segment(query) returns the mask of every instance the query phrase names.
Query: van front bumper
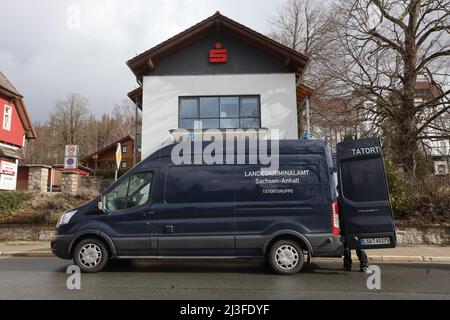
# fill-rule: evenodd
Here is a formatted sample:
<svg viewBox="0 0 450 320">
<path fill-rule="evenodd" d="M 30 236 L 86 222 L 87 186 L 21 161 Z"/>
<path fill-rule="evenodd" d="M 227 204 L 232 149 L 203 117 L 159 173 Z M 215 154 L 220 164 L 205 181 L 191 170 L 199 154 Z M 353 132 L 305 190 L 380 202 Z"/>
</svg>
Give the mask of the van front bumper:
<svg viewBox="0 0 450 320">
<path fill-rule="evenodd" d="M 73 241 L 74 237 L 74 235 L 58 235 L 54 236 L 51 242 L 51 249 L 53 254 L 58 257 L 62 259 L 70 259 L 72 258 L 70 254 L 70 247 Z"/>
</svg>

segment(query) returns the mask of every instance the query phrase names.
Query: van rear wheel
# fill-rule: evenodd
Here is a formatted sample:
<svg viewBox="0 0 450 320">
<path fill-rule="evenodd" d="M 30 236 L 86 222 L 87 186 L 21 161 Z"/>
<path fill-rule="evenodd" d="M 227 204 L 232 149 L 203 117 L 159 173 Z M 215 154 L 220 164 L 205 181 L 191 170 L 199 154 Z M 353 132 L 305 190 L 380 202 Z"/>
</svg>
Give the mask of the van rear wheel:
<svg viewBox="0 0 450 320">
<path fill-rule="evenodd" d="M 104 243 L 97 239 L 85 239 L 80 242 L 76 247 L 73 254 L 73 258 L 76 265 L 80 267 L 81 271 L 87 273 L 96 273 L 102 270 L 106 265 L 109 259 L 108 251 Z"/>
<path fill-rule="evenodd" d="M 304 262 L 304 254 L 302 249 L 299 244 L 294 241 L 288 240 L 280 240 L 273 245 L 270 250 L 269 255 L 269 263 L 272 269 L 277 273 L 283 275 L 292 275 L 297 273 L 303 268 Z"/>
</svg>

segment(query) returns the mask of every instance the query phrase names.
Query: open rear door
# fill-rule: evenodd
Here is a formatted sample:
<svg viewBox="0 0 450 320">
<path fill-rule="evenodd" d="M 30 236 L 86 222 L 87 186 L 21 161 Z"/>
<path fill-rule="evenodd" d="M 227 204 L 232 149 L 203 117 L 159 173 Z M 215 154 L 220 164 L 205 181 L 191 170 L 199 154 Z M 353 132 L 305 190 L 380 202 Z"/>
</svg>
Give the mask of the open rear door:
<svg viewBox="0 0 450 320">
<path fill-rule="evenodd" d="M 371 138 L 344 142 L 337 145 L 338 178 L 340 191 L 340 206 L 342 221 L 342 227 L 350 249 L 369 249 L 392 248 L 396 247 L 396 236 L 392 208 L 390 203 L 381 144 L 379 138 Z"/>
</svg>

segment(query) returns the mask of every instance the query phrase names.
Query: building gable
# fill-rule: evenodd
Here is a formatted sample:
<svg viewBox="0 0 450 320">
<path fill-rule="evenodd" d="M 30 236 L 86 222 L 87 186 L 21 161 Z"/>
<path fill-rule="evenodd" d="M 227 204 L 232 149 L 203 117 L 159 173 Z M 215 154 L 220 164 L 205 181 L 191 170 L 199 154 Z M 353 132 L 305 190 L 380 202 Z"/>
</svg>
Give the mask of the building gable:
<svg viewBox="0 0 450 320">
<path fill-rule="evenodd" d="M 175 72 L 186 74 L 193 74 L 195 68 L 195 75 L 204 72 L 208 74 L 214 73 L 268 73 L 291 72 L 301 77 L 309 61 L 308 57 L 224 16 L 218 12 L 212 16 L 166 41 L 128 61 L 128 65 L 140 82 L 143 76 L 157 73 L 161 75 L 165 72 L 171 75 Z M 208 59 L 209 50 L 213 49 L 215 44 L 221 41 L 230 54 L 230 61 L 221 66 L 216 64 L 214 70 Z M 190 69 L 186 60 L 196 64 Z M 173 55 L 180 55 L 179 60 Z M 200 60 L 203 56 L 206 61 Z M 234 49 L 240 54 L 238 56 Z M 176 67 L 170 65 L 175 63 Z"/>
<path fill-rule="evenodd" d="M 218 74 L 243 74 L 266 73 L 287 73 L 291 71 L 284 62 L 229 34 L 213 32 L 215 33 L 208 35 L 194 43 L 192 43 L 168 56 L 164 58 L 156 63 L 153 71 L 149 71 L 146 75 L 195 75 Z M 217 43 L 220 43 L 227 52 L 227 63 L 211 63 L 209 53 Z"/>
</svg>

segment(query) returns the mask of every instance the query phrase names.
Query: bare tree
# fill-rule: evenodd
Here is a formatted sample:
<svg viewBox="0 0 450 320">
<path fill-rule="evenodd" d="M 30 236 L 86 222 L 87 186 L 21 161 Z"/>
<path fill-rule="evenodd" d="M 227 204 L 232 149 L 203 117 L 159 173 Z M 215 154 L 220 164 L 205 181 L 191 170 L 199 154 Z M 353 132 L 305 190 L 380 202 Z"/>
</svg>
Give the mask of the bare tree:
<svg viewBox="0 0 450 320">
<path fill-rule="evenodd" d="M 85 98 L 78 94 L 74 93 L 69 93 L 65 99 L 57 101 L 56 106 L 56 110 L 51 114 L 50 119 L 51 126 L 57 130 L 64 144 L 75 144 L 79 143 L 82 133 L 83 126 L 88 118 L 89 115 L 88 102 Z"/>
<path fill-rule="evenodd" d="M 416 171 L 416 160 L 419 154 L 418 143 L 426 129 L 442 116 L 449 112 L 449 102 L 448 77 L 449 73 L 450 37 L 449 14 L 450 2 L 446 0 L 338 0 L 333 10 L 333 32 L 328 35 L 328 42 L 332 45 L 335 56 L 326 63 L 326 69 L 333 78 L 340 82 L 342 88 L 361 97 L 362 101 L 373 101 L 376 107 L 366 111 L 374 115 L 374 120 L 382 128 L 388 142 L 392 149 L 394 158 L 410 176 L 414 176 Z M 439 88 L 438 94 L 420 103 L 416 103 L 416 91 L 417 81 L 423 77 L 431 86 Z"/>
<path fill-rule="evenodd" d="M 278 15 L 269 19 L 274 29 L 271 36 L 283 44 L 308 56 L 313 57 L 321 53 L 324 44 L 321 40 L 322 35 L 326 31 L 328 27 L 326 22 L 327 18 L 327 9 L 316 0 L 287 0 L 283 7 L 279 8 Z"/>
<path fill-rule="evenodd" d="M 310 110 L 313 122 L 312 126 L 321 126 L 324 122 L 315 120 L 320 119 L 321 105 L 317 103 L 319 101 L 318 96 L 322 99 L 326 97 L 330 100 L 335 98 L 333 87 L 333 78 L 328 76 L 328 73 L 323 72 L 323 62 L 332 59 L 333 54 L 326 35 L 332 31 L 330 20 L 330 2 L 326 2 L 317 0 L 286 0 L 283 6 L 279 8 L 277 15 L 268 19 L 272 26 L 273 30 L 270 36 L 281 43 L 295 50 L 307 55 L 311 58 L 303 79 L 304 83 L 313 88 L 314 92 L 311 98 Z M 299 129 L 301 135 L 305 125 L 305 110 L 299 110 Z M 317 128 L 323 132 L 326 128 Z"/>
<path fill-rule="evenodd" d="M 116 105 L 113 111 L 113 118 L 118 122 L 118 127 L 117 140 L 129 135 L 134 137 L 136 128 L 136 107 L 134 103 L 128 99 L 124 99 L 121 103 Z M 141 124 L 140 112 L 138 112 L 137 118 L 138 126 L 139 128 Z"/>
</svg>

